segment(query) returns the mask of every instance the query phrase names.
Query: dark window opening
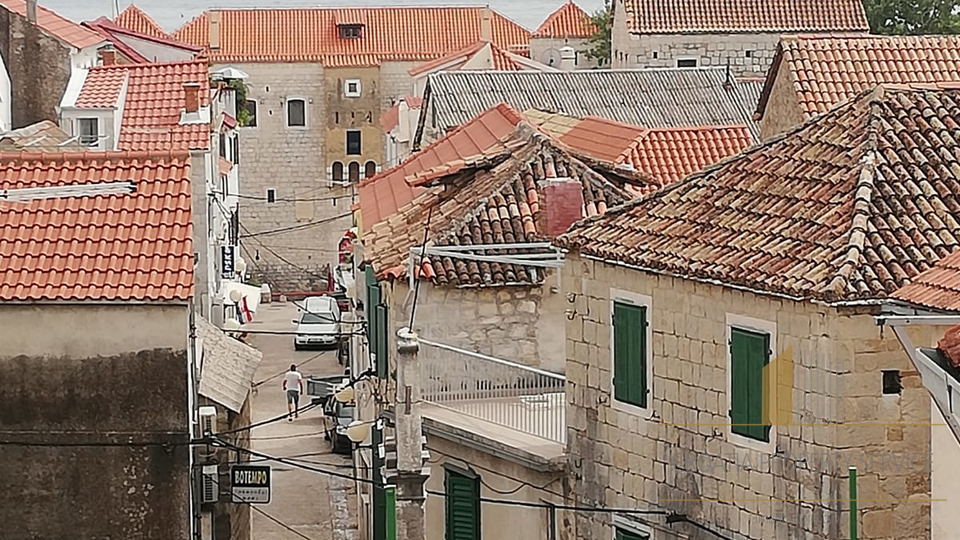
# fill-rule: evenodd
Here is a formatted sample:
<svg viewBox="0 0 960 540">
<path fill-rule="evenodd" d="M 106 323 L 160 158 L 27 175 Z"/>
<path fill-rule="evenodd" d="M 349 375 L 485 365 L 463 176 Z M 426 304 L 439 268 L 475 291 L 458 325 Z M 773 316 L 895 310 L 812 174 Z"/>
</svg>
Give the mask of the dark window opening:
<svg viewBox="0 0 960 540">
<path fill-rule="evenodd" d="M 346 155 L 362 155 L 361 144 L 361 132 L 356 130 L 346 131 Z"/>
<path fill-rule="evenodd" d="M 363 25 L 357 24 L 347 24 L 339 26 L 339 34 L 341 39 L 358 39 L 362 37 L 362 31 Z"/>
<path fill-rule="evenodd" d="M 750 58 L 752 57 L 753 51 L 749 50 L 746 50 L 745 53 L 745 57 Z"/>
<path fill-rule="evenodd" d="M 275 189 L 266 189 L 266 202 L 269 203 L 274 203 L 276 200 L 276 193 Z"/>
<path fill-rule="evenodd" d="M 902 384 L 901 375 L 899 370 L 882 370 L 882 391 L 883 395 L 901 394 L 903 388 Z"/>
<path fill-rule="evenodd" d="M 301 99 L 292 99 L 287 101 L 287 125 L 290 127 L 304 127 L 306 124 L 305 105 L 305 101 Z"/>
<path fill-rule="evenodd" d="M 334 115 L 335 124 L 339 124 L 339 122 L 340 116 L 338 111 L 336 111 L 335 110 Z"/>
<path fill-rule="evenodd" d="M 247 119 L 243 126 L 250 127 L 257 127 L 257 111 L 258 105 L 255 100 L 247 100 L 245 104 L 245 108 L 247 113 Z"/>
<path fill-rule="evenodd" d="M 95 146 L 99 143 L 98 122 L 97 118 L 78 118 L 79 134 L 79 141 L 81 145 L 88 146 Z"/>
<path fill-rule="evenodd" d="M 360 178 L 360 166 L 358 162 L 350 162 L 348 171 L 349 175 L 349 182 L 358 182 Z"/>
<path fill-rule="evenodd" d="M 698 65 L 698 59 L 677 59 L 677 68 L 696 68 Z"/>
<path fill-rule="evenodd" d="M 343 176 L 344 168 L 342 162 L 334 162 L 332 166 L 332 177 L 333 181 L 339 182 L 343 182 Z"/>
<path fill-rule="evenodd" d="M 233 164 L 240 164 L 239 140 L 238 136 L 231 139 L 231 144 L 233 156 Z"/>
<path fill-rule="evenodd" d="M 372 161 L 367 161 L 364 167 L 364 174 L 365 178 L 370 178 L 376 175 L 376 163 Z"/>
<path fill-rule="evenodd" d="M 658 57 L 658 51 L 653 51 L 652 56 L 653 59 L 657 59 Z"/>
<path fill-rule="evenodd" d="M 226 138 L 225 134 L 220 133 L 219 138 L 219 152 L 221 157 L 226 158 L 227 156 L 227 149 Z"/>
</svg>

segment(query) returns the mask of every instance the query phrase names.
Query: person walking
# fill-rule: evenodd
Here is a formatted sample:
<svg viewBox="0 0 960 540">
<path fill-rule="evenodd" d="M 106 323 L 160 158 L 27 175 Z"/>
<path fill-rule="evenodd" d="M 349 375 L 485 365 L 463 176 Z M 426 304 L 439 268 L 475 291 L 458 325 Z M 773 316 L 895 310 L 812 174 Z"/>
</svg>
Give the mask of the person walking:
<svg viewBox="0 0 960 540">
<path fill-rule="evenodd" d="M 293 421 L 294 418 L 298 418 L 299 402 L 299 398 L 303 388 L 303 382 L 302 375 L 298 372 L 295 364 L 291 364 L 289 371 L 285 373 L 283 381 L 283 388 L 286 394 L 288 413 L 288 421 Z"/>
</svg>

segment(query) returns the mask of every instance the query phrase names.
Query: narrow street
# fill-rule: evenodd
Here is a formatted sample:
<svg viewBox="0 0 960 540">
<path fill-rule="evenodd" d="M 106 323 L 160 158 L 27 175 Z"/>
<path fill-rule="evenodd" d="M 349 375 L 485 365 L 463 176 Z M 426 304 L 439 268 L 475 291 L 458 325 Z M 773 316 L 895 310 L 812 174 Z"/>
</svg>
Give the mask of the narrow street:
<svg viewBox="0 0 960 540">
<path fill-rule="evenodd" d="M 312 540 L 352 540 L 357 538 L 356 499 L 353 482 L 272 461 L 273 485 L 271 504 L 255 506 L 253 514 L 253 537 L 257 540 L 287 540 L 308 538 Z M 342 372 L 334 350 L 294 351 L 292 335 L 252 335 L 248 342 L 263 352 L 263 359 L 256 376 L 253 397 L 252 421 L 256 423 L 281 415 L 286 411 L 285 395 L 282 390 L 282 374 L 287 371 L 291 363 L 296 364 L 305 378 L 310 375 L 330 375 Z M 324 439 L 324 419 L 320 408 L 305 412 L 294 422 L 278 421 L 255 428 L 252 433 L 252 449 L 271 456 L 306 460 L 306 465 L 350 475 L 350 458 L 330 452 L 330 443 Z M 252 331 L 292 332 L 295 328 L 291 321 L 297 317 L 297 308 L 291 303 L 262 304 L 254 320 L 246 326 Z M 262 511 L 298 532 L 301 537 L 256 510 Z M 301 408 L 309 403 L 309 396 L 301 397 Z"/>
</svg>

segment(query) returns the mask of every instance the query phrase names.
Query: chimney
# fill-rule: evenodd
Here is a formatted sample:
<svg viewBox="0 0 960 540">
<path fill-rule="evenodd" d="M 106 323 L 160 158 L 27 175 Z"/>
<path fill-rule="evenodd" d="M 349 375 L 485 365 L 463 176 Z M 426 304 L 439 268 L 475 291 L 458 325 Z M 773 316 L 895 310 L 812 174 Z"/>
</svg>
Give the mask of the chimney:
<svg viewBox="0 0 960 540">
<path fill-rule="evenodd" d="M 568 178 L 561 179 L 550 179 L 540 185 L 543 199 L 540 205 L 542 210 L 541 219 L 542 231 L 549 238 L 553 238 L 565 233 L 572 224 L 583 218 L 583 211 L 584 201 L 582 191 L 583 187 L 579 181 Z"/>
<path fill-rule="evenodd" d="M 492 10 L 488 7 L 484 7 L 481 12 L 480 29 L 481 33 L 480 39 L 484 41 L 492 41 L 492 21 L 493 15 Z"/>
<path fill-rule="evenodd" d="M 37 0 L 26 0 L 26 17 L 29 23 L 36 25 L 37 23 Z"/>
<path fill-rule="evenodd" d="M 185 94 L 185 104 L 184 108 L 187 113 L 194 113 L 199 110 L 200 102 L 200 83 L 184 83 L 183 87 Z"/>
<path fill-rule="evenodd" d="M 409 142 L 410 138 L 410 111 L 409 106 L 405 100 L 406 99 L 401 99 L 398 106 L 398 127 L 399 131 L 398 140 L 401 142 Z"/>
<path fill-rule="evenodd" d="M 561 58 L 558 68 L 564 71 L 571 71 L 575 69 L 576 65 L 576 53 L 575 49 L 569 46 L 566 46 L 560 49 L 560 54 Z"/>
<path fill-rule="evenodd" d="M 209 43 L 210 49 L 215 50 L 220 49 L 220 32 L 221 12 L 219 11 L 213 10 L 207 13 L 209 24 Z"/>
<path fill-rule="evenodd" d="M 116 65 L 116 51 L 111 47 L 102 49 L 100 52 L 101 60 L 102 65 L 107 66 Z"/>
</svg>

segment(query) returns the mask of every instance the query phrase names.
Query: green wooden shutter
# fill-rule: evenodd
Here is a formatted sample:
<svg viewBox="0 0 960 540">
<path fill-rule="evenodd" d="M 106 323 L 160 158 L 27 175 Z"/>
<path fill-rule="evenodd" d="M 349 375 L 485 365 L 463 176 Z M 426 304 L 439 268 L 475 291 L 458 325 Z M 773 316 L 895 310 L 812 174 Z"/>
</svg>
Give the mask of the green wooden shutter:
<svg viewBox="0 0 960 540">
<path fill-rule="evenodd" d="M 380 324 L 377 315 L 377 307 L 381 302 L 381 290 L 379 285 L 375 284 L 373 285 L 368 285 L 367 292 L 367 303 L 365 310 L 368 320 L 368 344 L 371 353 L 376 354 L 379 352 L 377 348 L 379 344 L 378 336 Z"/>
<path fill-rule="evenodd" d="M 649 535 L 645 534 L 636 533 L 622 529 L 616 528 L 615 540 L 649 540 Z"/>
<path fill-rule="evenodd" d="M 375 308 L 377 324 L 376 348 L 377 352 L 376 364 L 375 368 L 378 376 L 382 379 L 387 379 L 389 371 L 388 364 L 389 353 L 388 334 L 389 323 L 388 318 L 388 309 L 386 305 L 379 305 Z"/>
<path fill-rule="evenodd" d="M 763 368 L 769 361 L 769 335 L 733 328 L 731 332 L 731 408 L 730 413 L 733 433 L 768 442 L 770 427 L 763 425 Z"/>
<path fill-rule="evenodd" d="M 445 477 L 446 509 L 446 540 L 480 540 L 480 487 L 479 480 L 447 470 Z"/>
<path fill-rule="evenodd" d="M 647 322 L 646 307 L 614 302 L 614 396 L 617 400 L 646 408 L 647 404 L 647 383 L 646 326 Z"/>
</svg>

